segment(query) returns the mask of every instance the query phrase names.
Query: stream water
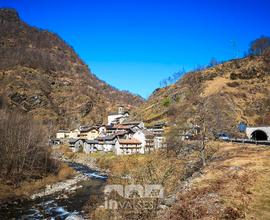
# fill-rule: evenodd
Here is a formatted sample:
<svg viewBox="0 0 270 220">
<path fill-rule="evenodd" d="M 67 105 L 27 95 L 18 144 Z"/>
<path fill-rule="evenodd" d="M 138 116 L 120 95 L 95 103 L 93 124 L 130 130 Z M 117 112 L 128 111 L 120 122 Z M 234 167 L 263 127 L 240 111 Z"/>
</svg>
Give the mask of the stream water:
<svg viewBox="0 0 270 220">
<path fill-rule="evenodd" d="M 73 193 L 63 195 L 60 191 L 54 194 L 31 200 L 20 202 L 14 202 L 1 207 L 0 212 L 0 220 L 21 219 L 28 219 L 32 220 L 41 219 L 48 219 L 52 220 L 65 219 L 69 216 L 76 215 L 84 217 L 84 213 L 82 209 L 84 205 L 88 202 L 91 197 L 102 197 L 103 192 L 103 188 L 105 184 L 107 177 L 94 170 L 90 169 L 86 166 L 81 164 L 73 163 L 69 163 L 69 167 L 70 166 L 80 173 L 87 177 L 83 180 L 77 183 L 81 186 Z"/>
</svg>

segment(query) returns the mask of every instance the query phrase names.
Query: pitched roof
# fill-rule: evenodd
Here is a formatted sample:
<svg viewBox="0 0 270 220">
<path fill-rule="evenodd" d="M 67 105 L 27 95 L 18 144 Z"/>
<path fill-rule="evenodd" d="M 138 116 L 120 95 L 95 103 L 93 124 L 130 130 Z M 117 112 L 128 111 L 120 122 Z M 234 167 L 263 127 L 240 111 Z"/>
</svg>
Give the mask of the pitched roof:
<svg viewBox="0 0 270 220">
<path fill-rule="evenodd" d="M 118 136 L 122 136 L 128 133 L 127 131 L 118 131 L 113 134 L 113 135 L 117 137 Z"/>
<path fill-rule="evenodd" d="M 146 129 L 143 129 L 142 131 L 145 136 L 154 136 L 154 133 Z"/>
<path fill-rule="evenodd" d="M 86 140 L 86 143 L 91 144 L 97 144 L 100 143 L 96 140 Z"/>
<path fill-rule="evenodd" d="M 119 129 L 130 129 L 135 126 L 133 125 L 129 125 L 121 124 L 117 124 L 119 125 L 115 125 L 114 128 Z"/>
<path fill-rule="evenodd" d="M 126 125 L 137 125 L 143 122 L 141 121 L 125 121 L 121 124 Z"/>
<path fill-rule="evenodd" d="M 81 126 L 79 129 L 80 132 L 88 132 L 92 130 L 96 130 L 98 129 L 94 126 Z"/>
<path fill-rule="evenodd" d="M 101 141 L 110 141 L 116 139 L 116 136 L 114 135 L 107 135 L 109 136 L 100 137 L 96 138 L 96 140 Z"/>
<path fill-rule="evenodd" d="M 57 134 L 58 133 L 69 133 L 71 131 L 67 130 L 58 130 Z"/>
<path fill-rule="evenodd" d="M 96 138 L 96 140 L 103 141 L 108 141 L 113 140 L 120 136 L 122 136 L 128 133 L 125 131 L 121 131 L 117 132 L 111 135 L 109 135 L 102 137 L 103 136 Z"/>
<path fill-rule="evenodd" d="M 52 139 L 48 139 L 51 141 L 62 141 L 58 138 L 50 138 Z"/>
<path fill-rule="evenodd" d="M 122 116 L 127 113 L 129 112 L 111 112 L 107 114 L 110 115 L 119 115 L 120 116 L 121 115 Z"/>
<path fill-rule="evenodd" d="M 108 130 L 116 130 L 117 128 L 111 125 L 107 125 L 106 128 Z"/>
<path fill-rule="evenodd" d="M 122 144 L 129 144 L 134 145 L 134 144 L 138 145 L 142 143 L 138 140 L 134 138 L 130 138 L 132 139 L 119 139 L 119 143 Z"/>
<path fill-rule="evenodd" d="M 150 128 L 155 129 L 158 128 L 156 129 L 160 128 L 163 128 L 167 126 L 168 125 L 164 122 L 159 122 L 161 123 L 157 123 L 151 126 L 148 127 Z"/>
<path fill-rule="evenodd" d="M 71 144 L 75 143 L 81 139 L 75 139 L 71 138 L 71 140 L 70 138 L 68 142 Z"/>
</svg>

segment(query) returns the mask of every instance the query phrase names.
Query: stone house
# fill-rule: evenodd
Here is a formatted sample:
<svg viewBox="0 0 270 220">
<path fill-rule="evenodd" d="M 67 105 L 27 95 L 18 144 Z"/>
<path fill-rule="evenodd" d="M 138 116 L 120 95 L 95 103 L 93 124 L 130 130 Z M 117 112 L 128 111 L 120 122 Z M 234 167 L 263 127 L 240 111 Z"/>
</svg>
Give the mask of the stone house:
<svg viewBox="0 0 270 220">
<path fill-rule="evenodd" d="M 80 133 L 79 129 L 73 129 L 75 130 L 71 130 L 69 133 L 69 138 L 76 139 L 78 138 L 78 136 Z"/>
<path fill-rule="evenodd" d="M 101 145 L 99 145 L 99 141 L 95 140 L 87 140 L 84 142 L 83 149 L 85 153 L 91 153 L 99 151 L 102 151 L 103 150 L 103 146 Z"/>
<path fill-rule="evenodd" d="M 81 139 L 88 140 L 92 140 L 96 139 L 99 135 L 99 129 L 96 127 L 89 127 L 83 126 L 85 127 L 80 126 L 79 130 L 80 132 L 78 136 Z"/>
<path fill-rule="evenodd" d="M 56 134 L 56 138 L 59 139 L 64 139 L 69 138 L 70 131 L 66 130 L 59 130 Z"/>
<path fill-rule="evenodd" d="M 111 135 L 109 136 L 99 137 L 96 139 L 98 142 L 99 147 L 105 152 L 110 152 L 114 150 L 115 144 L 117 137 L 113 135 Z"/>
<path fill-rule="evenodd" d="M 100 136 L 97 138 L 96 139 L 99 143 L 101 149 L 105 152 L 109 152 L 114 151 L 115 147 L 116 140 L 120 138 L 127 138 L 128 133 L 125 131 L 118 131 L 120 132 L 116 132 L 113 134 L 105 136 Z"/>
<path fill-rule="evenodd" d="M 138 140 L 134 138 L 130 138 L 132 139 L 117 139 L 116 143 L 115 144 L 115 154 L 118 155 L 124 155 L 139 154 L 143 154 L 144 152 L 142 148 L 141 142 Z"/>
<path fill-rule="evenodd" d="M 68 144 L 69 142 L 69 146 L 72 151 L 73 152 L 77 152 L 83 149 L 83 141 L 79 139 L 77 139 L 71 138 L 70 140 L 69 138 Z"/>
<path fill-rule="evenodd" d="M 165 147 L 165 141 L 164 137 L 160 136 L 156 136 L 155 138 L 154 136 L 154 148 L 157 149 Z"/>
</svg>

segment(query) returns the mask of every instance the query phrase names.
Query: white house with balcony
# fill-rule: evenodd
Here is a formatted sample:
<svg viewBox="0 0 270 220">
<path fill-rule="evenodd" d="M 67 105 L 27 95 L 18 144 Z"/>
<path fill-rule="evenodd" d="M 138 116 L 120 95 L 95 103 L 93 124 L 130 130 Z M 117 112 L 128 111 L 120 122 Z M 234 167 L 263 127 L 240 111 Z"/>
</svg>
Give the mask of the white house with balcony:
<svg viewBox="0 0 270 220">
<path fill-rule="evenodd" d="M 139 154 L 143 154 L 144 152 L 143 148 L 140 141 L 134 138 L 129 138 L 131 139 L 117 139 L 116 143 L 115 144 L 115 154 L 118 155 L 124 155 Z"/>
</svg>

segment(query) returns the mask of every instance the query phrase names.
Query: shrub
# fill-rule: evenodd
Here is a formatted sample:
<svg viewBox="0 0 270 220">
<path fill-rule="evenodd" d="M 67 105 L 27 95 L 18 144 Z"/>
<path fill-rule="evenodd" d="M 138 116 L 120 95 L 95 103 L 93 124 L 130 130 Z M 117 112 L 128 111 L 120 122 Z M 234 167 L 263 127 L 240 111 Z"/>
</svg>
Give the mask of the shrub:
<svg viewBox="0 0 270 220">
<path fill-rule="evenodd" d="M 230 79 L 233 80 L 234 80 L 238 79 L 238 75 L 234 73 L 231 73 L 230 75 Z"/>
<path fill-rule="evenodd" d="M 69 178 L 73 176 L 74 176 L 74 170 L 72 168 L 65 164 L 63 164 L 61 168 L 60 167 L 57 177 L 58 175 L 59 180 L 61 180 Z"/>
<path fill-rule="evenodd" d="M 226 84 L 229 86 L 232 87 L 238 87 L 240 84 L 237 82 L 230 82 Z"/>
<path fill-rule="evenodd" d="M 171 103 L 171 99 L 170 98 L 166 98 L 162 101 L 162 105 L 165 107 L 168 107 Z"/>
<path fill-rule="evenodd" d="M 244 217 L 243 213 L 242 213 L 236 208 L 232 207 L 228 206 L 230 207 L 226 207 L 224 211 L 223 218 L 226 219 L 232 220 L 242 218 Z"/>
</svg>

